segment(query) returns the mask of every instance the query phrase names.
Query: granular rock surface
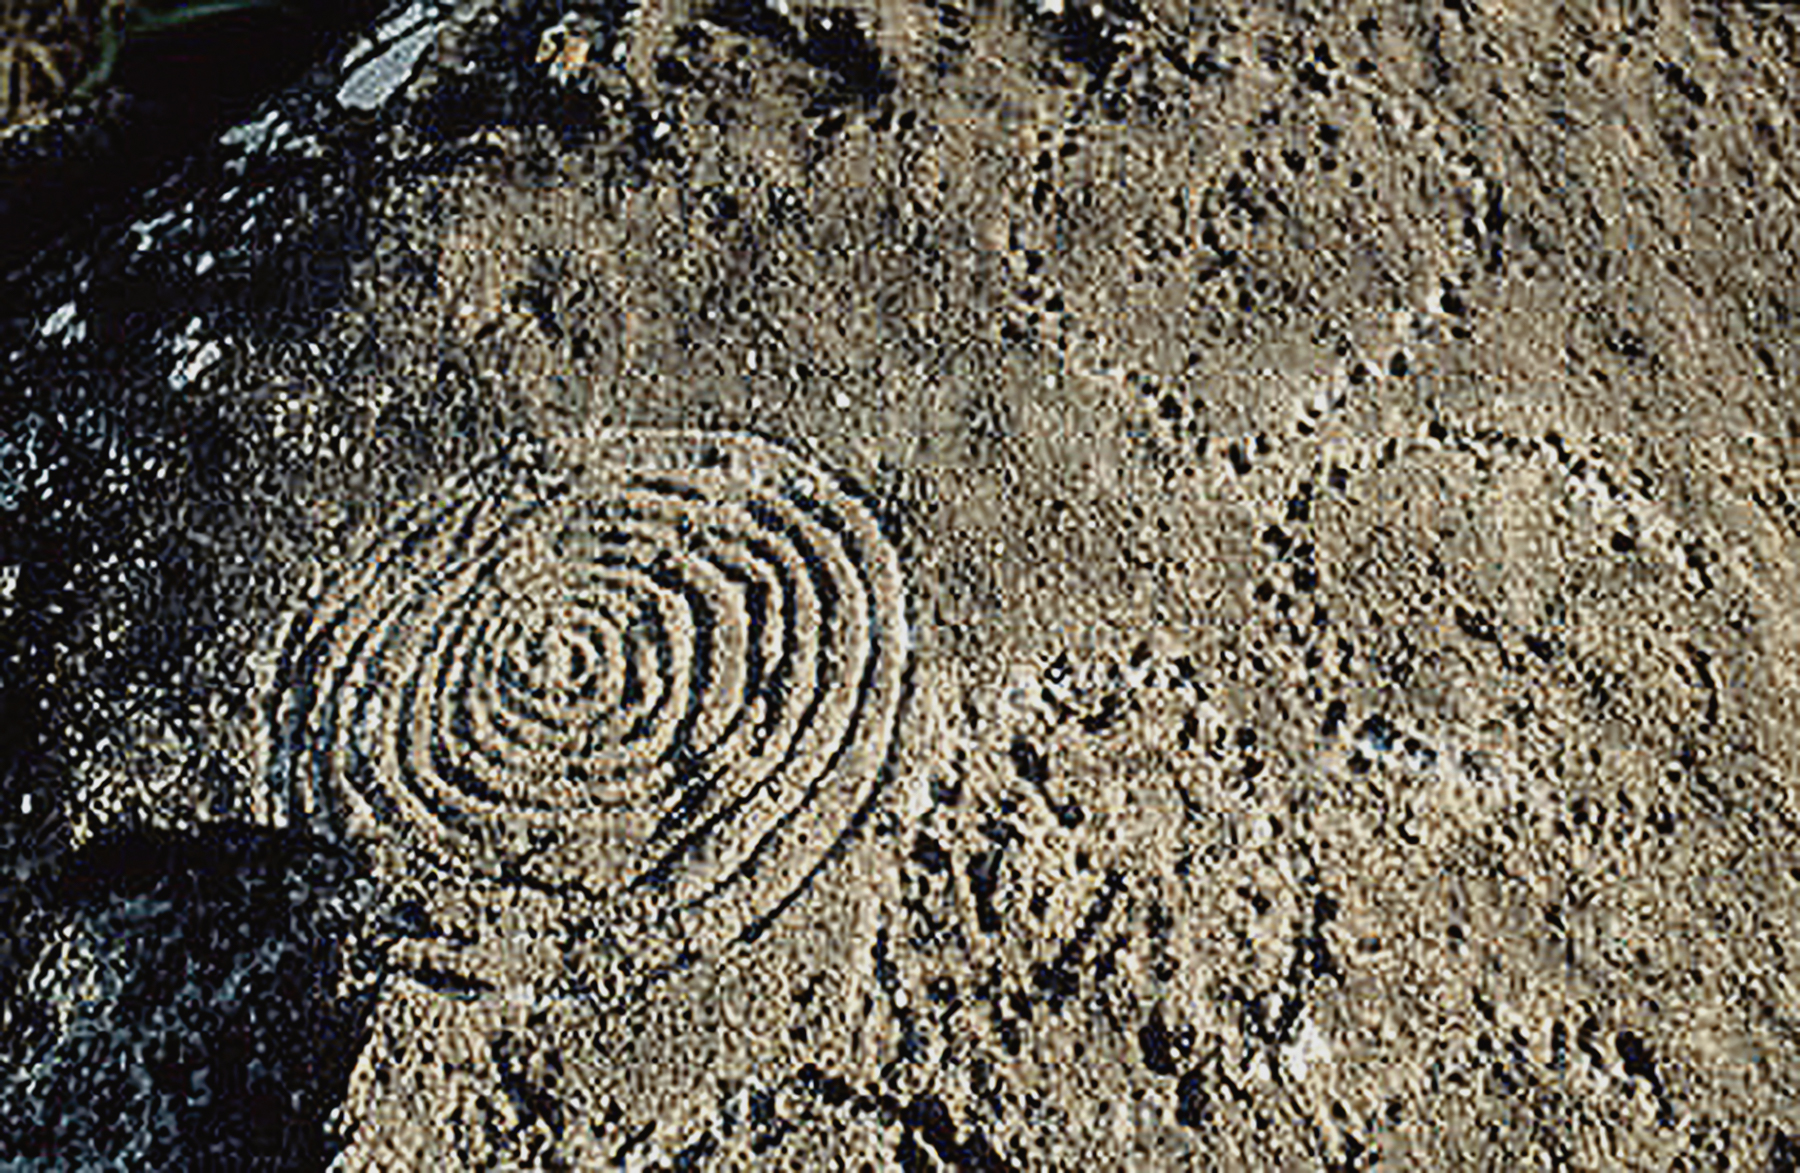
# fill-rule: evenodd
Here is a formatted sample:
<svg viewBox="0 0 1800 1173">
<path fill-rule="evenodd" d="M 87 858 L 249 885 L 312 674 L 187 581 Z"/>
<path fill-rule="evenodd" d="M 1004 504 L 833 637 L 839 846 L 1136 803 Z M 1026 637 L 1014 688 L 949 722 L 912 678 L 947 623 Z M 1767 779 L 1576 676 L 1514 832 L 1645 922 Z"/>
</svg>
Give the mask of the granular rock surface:
<svg viewBox="0 0 1800 1173">
<path fill-rule="evenodd" d="M 14 875 L 3 1012 L 20 1024 L 0 1112 L 34 1112 L 87 1071 L 119 1103 L 169 1103 L 200 1061 L 94 1061 L 92 971 L 96 849 L 124 835 L 280 843 L 249 889 L 294 892 L 279 955 L 326 955 L 304 1010 L 331 1030 L 272 1033 L 297 1152 L 347 1168 L 1790 1168 L 1800 1161 L 1800 344 L 1800 17 L 1756 3 L 903 3 L 594 7 L 483 0 L 404 10 L 186 163 L 129 222 L 90 224 L 13 274 L 0 411 L 0 625 L 12 728 L 3 828 Z M 174 1168 L 256 1130 L 189 1105 L 130 1153 Z M 80 1122 L 0 1140 L 0 1162 L 125 1150 Z M 290 987 L 218 960 L 178 997 L 222 1006 Z"/>
</svg>

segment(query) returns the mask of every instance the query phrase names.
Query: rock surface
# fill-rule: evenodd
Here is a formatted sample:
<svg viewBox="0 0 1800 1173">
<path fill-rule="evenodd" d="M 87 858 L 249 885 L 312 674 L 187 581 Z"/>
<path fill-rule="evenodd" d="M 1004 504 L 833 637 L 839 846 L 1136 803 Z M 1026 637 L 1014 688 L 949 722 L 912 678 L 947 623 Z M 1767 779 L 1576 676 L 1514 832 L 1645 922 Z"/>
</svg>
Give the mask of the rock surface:
<svg viewBox="0 0 1800 1173">
<path fill-rule="evenodd" d="M 81 914 L 53 882 L 118 833 L 203 837 L 254 823 L 352 851 L 377 891 L 303 928 L 377 968 L 343 985 L 321 1058 L 348 1071 L 326 1131 L 342 1167 L 1236 1168 L 1409 1166 L 1790 1167 L 1800 1154 L 1797 626 L 1800 19 L 1762 4 L 947 5 L 587 8 L 486 0 L 450 11 L 419 4 L 195 154 L 129 216 L 96 222 L 18 269 L 0 339 L 0 559 L 12 938 L 6 1013 L 31 1023 L 8 1104 L 70 1062 L 68 969 L 48 962 Z M 650 774 L 566 771 L 567 731 L 539 710 L 735 682 L 746 728 L 769 728 L 788 693 L 739 672 L 761 646 L 804 679 L 857 681 L 858 647 L 903 647 L 906 684 L 871 807 L 856 807 L 857 765 L 807 773 L 799 864 L 761 869 L 720 846 L 788 776 L 708 773 L 693 718 Z M 380 537 L 508 454 L 674 432 L 769 448 L 729 520 L 641 515 L 648 480 L 581 489 L 576 573 L 434 553 Z M 859 500 L 895 555 L 905 640 L 875 611 L 798 657 L 717 598 L 838 599 L 811 538 L 764 559 L 753 529 L 803 535 L 811 501 Z M 433 621 L 296 661 L 282 641 L 390 562 L 448 601 L 502 599 L 491 628 Z M 774 919 L 710 923 L 639 894 L 721 873 Z M 556 838 L 495 831 L 520 811 L 607 810 L 572 889 Z M 342 717 L 282 724 L 328 661 L 352 700 Z M 418 850 L 446 827 L 483 845 L 461 871 Z M 335 800 L 406 777 L 398 804 L 355 819 Z M 682 847 L 645 880 L 616 863 L 667 834 Z M 318 797 L 297 801 L 282 754 L 317 754 Z M 524 775 L 480 773 L 500 742 L 537 747 Z M 656 961 L 634 955 L 633 926 L 676 947 Z M 551 455 L 547 486 L 590 465 Z M 626 598 L 689 617 L 640 621 Z"/>
</svg>

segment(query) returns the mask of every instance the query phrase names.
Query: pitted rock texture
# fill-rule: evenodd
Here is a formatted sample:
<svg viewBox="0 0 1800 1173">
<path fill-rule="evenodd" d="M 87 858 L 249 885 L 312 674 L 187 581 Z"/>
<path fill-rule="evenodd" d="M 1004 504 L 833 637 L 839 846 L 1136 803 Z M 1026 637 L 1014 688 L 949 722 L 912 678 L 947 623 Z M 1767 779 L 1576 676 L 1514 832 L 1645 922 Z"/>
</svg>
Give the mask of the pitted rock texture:
<svg viewBox="0 0 1800 1173">
<path fill-rule="evenodd" d="M 292 94 L 86 251 L 42 258 L 6 336 L 7 538 L 18 550 L 5 633 L 45 750 L 13 776 L 9 835 L 32 850 L 133 820 L 195 829 L 232 813 L 280 823 L 267 775 L 268 655 L 283 622 L 360 576 L 412 607 L 354 555 L 405 510 L 523 443 L 557 447 L 600 432 L 751 434 L 865 492 L 905 584 L 910 684 L 870 813 L 759 938 L 705 951 L 640 991 L 568 997 L 607 927 L 563 916 L 528 885 L 453 884 L 382 861 L 385 903 L 357 940 L 385 942 L 370 1029 L 333 1122 L 347 1166 L 1125 1168 L 1779 1166 L 1796 1152 L 1796 543 L 1796 251 L 1800 25 L 1789 10 L 1750 4 L 896 6 L 562 11 L 511 1 L 460 10 L 381 105 L 344 111 L 337 77 Z M 572 679 L 576 645 L 549 640 L 533 663 Z"/>
</svg>

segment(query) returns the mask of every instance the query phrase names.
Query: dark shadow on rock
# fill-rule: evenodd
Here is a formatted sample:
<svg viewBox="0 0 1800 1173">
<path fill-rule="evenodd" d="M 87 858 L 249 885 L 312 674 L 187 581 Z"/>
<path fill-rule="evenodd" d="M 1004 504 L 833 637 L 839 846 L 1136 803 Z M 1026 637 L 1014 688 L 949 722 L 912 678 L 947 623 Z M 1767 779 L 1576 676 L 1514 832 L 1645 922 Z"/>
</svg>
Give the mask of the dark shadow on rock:
<svg viewBox="0 0 1800 1173">
<path fill-rule="evenodd" d="M 29 179 L 11 153 L 29 141 L 56 157 L 56 129 L 108 135 L 122 127 L 79 112 L 32 138 L 0 141 L 0 264 L 33 251 L 0 286 L 0 560 L 0 1001 L 5 999 L 14 955 L 33 950 L 23 918 L 36 877 L 64 851 L 70 810 L 64 774 L 84 748 L 59 741 L 71 724 L 101 737 L 147 707 L 174 721 L 223 683 L 192 666 L 194 646 L 248 601 L 246 591 L 223 574 L 232 563 L 257 565 L 269 526 L 268 488 L 285 473 L 257 422 L 259 405 L 230 395 L 200 395 L 178 378 L 184 327 L 242 348 L 279 346 L 310 335 L 343 299 L 351 266 L 366 248 L 360 211 L 371 127 L 332 122 L 328 78 L 277 97 L 282 124 L 317 143 L 316 151 L 231 151 L 191 136 L 265 96 L 292 71 L 264 59 L 265 77 L 235 66 L 179 96 L 181 65 L 201 68 L 205 54 L 246 48 L 239 29 L 213 42 L 196 30 L 123 56 L 116 84 L 95 108 L 157 100 L 194 114 L 181 139 L 128 147 L 172 174 L 151 192 L 127 196 L 150 173 L 114 174 L 74 191 L 36 191 L 71 230 L 50 248 L 19 224 L 9 185 Z M 102 614 L 129 620 L 103 651 L 90 637 Z M 286 50 L 300 67 L 325 36 L 323 23 Z M 81 324 L 73 338 L 51 329 L 61 306 Z M 106 170 L 122 159 L 103 141 L 91 161 Z M 324 0 L 334 20 L 367 0 Z M 217 258 L 217 269 L 196 271 L 199 257 Z M 153 241 L 134 221 L 159 223 Z M 126 80 L 144 95 L 123 97 Z"/>
<path fill-rule="evenodd" d="M 194 836 L 154 832 L 113 833 L 64 858 L 41 890 L 34 937 L 43 944 L 27 968 L 0 1055 L 0 1160 L 51 1161 L 62 1167 L 317 1169 L 333 1156 L 326 1125 L 366 1037 L 368 999 L 341 994 L 343 943 L 358 922 L 365 887 L 361 863 L 341 850 L 303 834 L 221 825 Z"/>
<path fill-rule="evenodd" d="M 320 0 L 317 26 L 272 37 L 284 63 L 236 64 L 183 95 L 183 74 L 215 53 L 254 53 L 265 33 L 240 22 L 139 49 L 87 111 L 0 145 L 0 492 L 0 1167 L 315 1168 L 330 1160 L 325 1125 L 363 1040 L 365 1005 L 337 997 L 339 943 L 359 917 L 360 867 L 336 848 L 303 835 L 218 823 L 190 835 L 120 829 L 71 852 L 69 822 L 130 819 L 106 788 L 76 793 L 76 767 L 144 716 L 185 732 L 186 753 L 204 757 L 196 727 L 210 698 L 239 702 L 253 690 L 239 663 L 199 655 L 219 633 L 263 621 L 284 584 L 271 567 L 312 539 L 303 500 L 316 454 L 271 432 L 267 401 L 231 382 L 243 356 L 295 355 L 293 377 L 349 382 L 380 363 L 378 339 L 324 357 L 313 341 L 344 302 L 353 267 L 368 254 L 367 194 L 402 167 L 373 145 L 391 120 L 460 113 L 472 125 L 501 112 L 559 127 L 566 99 L 529 74 L 532 52 L 490 77 L 465 111 L 448 100 L 348 114 L 334 101 L 335 79 L 322 69 L 277 92 L 293 71 L 324 60 L 334 21 L 368 10 L 365 0 Z M 231 779 L 190 774 L 199 818 L 226 818 Z M 220 144 L 215 131 L 269 98 L 261 144 Z M 532 48 L 535 26 L 521 18 L 501 52 Z M 347 395 L 332 410 L 361 410 Z"/>
<path fill-rule="evenodd" d="M 1116 0 L 1111 4 L 1092 4 L 1078 3 L 1041 12 L 1035 22 L 1051 36 L 1061 57 L 1070 64 L 1085 69 L 1090 76 L 1090 85 L 1096 86 L 1103 82 L 1127 49 L 1120 35 L 1125 28 L 1143 22 L 1143 12 L 1130 0 Z"/>
<path fill-rule="evenodd" d="M 18 677 L 0 685 L 0 1006 L 5 1006 L 29 943 L 16 929 L 30 905 L 38 874 L 53 862 L 66 836 L 62 818 L 59 775 L 47 753 L 41 729 L 41 693 Z"/>
<path fill-rule="evenodd" d="M 342 44 L 347 32 L 377 15 L 377 0 L 293 0 L 289 3 L 251 3 L 124 36 L 115 67 L 89 100 L 67 107 L 43 125 L 18 129 L 0 138 L 0 271 L 11 267 L 88 218 L 119 213 L 136 193 L 171 174 L 185 154 L 326 59 Z"/>
<path fill-rule="evenodd" d="M 846 7 L 807 13 L 801 25 L 795 25 L 761 0 L 718 0 L 708 11 L 709 20 L 744 35 L 758 37 L 825 72 L 831 80 L 822 93 L 816 95 L 809 113 L 816 114 L 846 103 L 869 107 L 895 90 L 895 81 L 891 71 L 865 33 L 854 11 Z"/>
</svg>

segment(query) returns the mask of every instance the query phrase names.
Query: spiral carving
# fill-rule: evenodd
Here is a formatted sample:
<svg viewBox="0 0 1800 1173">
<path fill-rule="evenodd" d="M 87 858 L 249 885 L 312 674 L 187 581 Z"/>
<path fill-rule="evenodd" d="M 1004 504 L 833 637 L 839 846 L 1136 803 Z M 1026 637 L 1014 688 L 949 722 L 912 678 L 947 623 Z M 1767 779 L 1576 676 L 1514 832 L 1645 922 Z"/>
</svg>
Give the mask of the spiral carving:
<svg viewBox="0 0 1800 1173">
<path fill-rule="evenodd" d="M 395 842 L 432 872 L 475 882 L 522 885 L 600 910 L 626 949 L 650 966 L 755 932 L 805 885 L 867 808 L 888 759 L 903 687 L 907 638 L 899 561 L 870 511 L 846 484 L 778 444 L 739 433 L 616 430 L 534 456 L 515 454 L 477 469 L 396 516 L 296 614 L 281 642 L 268 704 L 268 793 L 290 820 Z"/>
</svg>

